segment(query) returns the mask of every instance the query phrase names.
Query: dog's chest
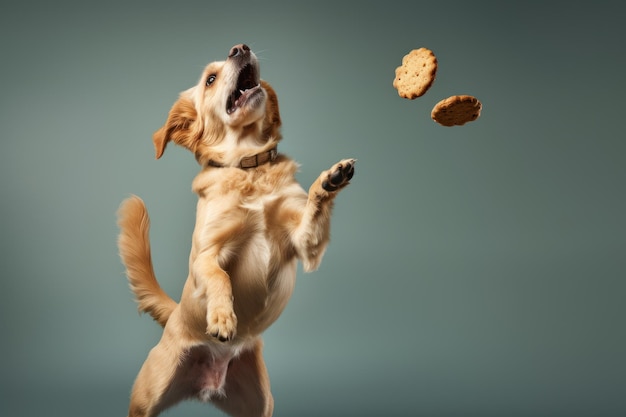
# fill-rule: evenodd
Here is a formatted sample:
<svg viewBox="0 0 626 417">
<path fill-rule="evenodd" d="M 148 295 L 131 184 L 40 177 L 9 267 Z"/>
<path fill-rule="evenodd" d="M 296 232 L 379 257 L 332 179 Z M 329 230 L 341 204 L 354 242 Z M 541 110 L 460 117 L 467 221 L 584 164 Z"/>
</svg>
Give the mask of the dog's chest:
<svg viewBox="0 0 626 417">
<path fill-rule="evenodd" d="M 235 311 L 238 321 L 238 334 L 259 334 L 276 320 L 286 305 L 293 291 L 296 272 L 296 256 L 289 242 L 288 232 L 277 215 L 284 198 L 278 193 L 239 193 L 236 189 L 217 198 L 201 198 L 198 205 L 198 216 L 194 238 L 194 254 L 213 249 L 218 259 L 219 266 L 228 274 L 232 287 Z"/>
</svg>

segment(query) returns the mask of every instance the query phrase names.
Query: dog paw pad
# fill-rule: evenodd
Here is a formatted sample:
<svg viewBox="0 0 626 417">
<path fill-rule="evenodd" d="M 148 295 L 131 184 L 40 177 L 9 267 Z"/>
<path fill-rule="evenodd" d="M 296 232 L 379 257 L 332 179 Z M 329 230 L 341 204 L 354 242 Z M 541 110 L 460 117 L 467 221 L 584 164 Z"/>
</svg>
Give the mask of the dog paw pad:
<svg viewBox="0 0 626 417">
<path fill-rule="evenodd" d="M 326 191 L 331 192 L 336 191 L 340 188 L 348 184 L 348 183 L 352 178 L 354 174 L 354 165 L 356 161 L 355 159 L 346 159 L 334 165 L 328 172 L 325 179 L 322 182 L 322 188 Z"/>
</svg>

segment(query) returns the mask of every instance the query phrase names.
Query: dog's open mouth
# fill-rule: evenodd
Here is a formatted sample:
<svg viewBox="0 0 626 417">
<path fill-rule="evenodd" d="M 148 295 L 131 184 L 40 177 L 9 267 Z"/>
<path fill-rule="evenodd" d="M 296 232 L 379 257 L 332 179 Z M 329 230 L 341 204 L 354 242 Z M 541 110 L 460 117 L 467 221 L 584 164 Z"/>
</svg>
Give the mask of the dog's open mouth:
<svg viewBox="0 0 626 417">
<path fill-rule="evenodd" d="M 239 108 L 243 106 L 248 101 L 250 97 L 260 91 L 260 83 L 258 79 L 257 71 L 253 65 L 249 64 L 242 68 L 239 74 L 236 87 L 227 100 L 226 110 L 228 114 L 232 114 Z"/>
</svg>

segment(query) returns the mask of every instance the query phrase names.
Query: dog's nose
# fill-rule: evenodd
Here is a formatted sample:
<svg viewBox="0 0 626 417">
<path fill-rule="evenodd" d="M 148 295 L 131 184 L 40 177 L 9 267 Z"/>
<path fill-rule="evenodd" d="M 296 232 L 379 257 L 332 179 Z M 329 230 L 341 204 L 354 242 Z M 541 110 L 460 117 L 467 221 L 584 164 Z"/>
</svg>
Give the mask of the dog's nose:
<svg viewBox="0 0 626 417">
<path fill-rule="evenodd" d="M 250 49 L 247 45 L 243 44 L 239 44 L 232 47 L 229 53 L 229 58 L 238 57 L 236 56 L 248 54 L 247 53 L 251 50 Z"/>
</svg>

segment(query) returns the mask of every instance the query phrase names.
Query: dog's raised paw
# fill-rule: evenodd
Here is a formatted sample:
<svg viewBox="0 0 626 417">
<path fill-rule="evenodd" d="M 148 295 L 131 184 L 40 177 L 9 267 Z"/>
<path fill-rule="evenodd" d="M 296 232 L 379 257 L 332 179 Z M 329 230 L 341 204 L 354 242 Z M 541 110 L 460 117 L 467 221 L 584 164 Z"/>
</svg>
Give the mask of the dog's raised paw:
<svg viewBox="0 0 626 417">
<path fill-rule="evenodd" d="M 356 159 L 345 159 L 336 164 L 327 172 L 326 177 L 322 181 L 322 188 L 326 191 L 331 192 L 336 191 L 340 188 L 348 184 L 354 174 L 354 166 L 356 162 Z"/>
<path fill-rule="evenodd" d="M 207 334 L 223 342 L 229 341 L 233 339 L 236 333 L 237 323 L 237 319 L 232 309 L 224 308 L 214 308 L 207 314 Z"/>
</svg>

